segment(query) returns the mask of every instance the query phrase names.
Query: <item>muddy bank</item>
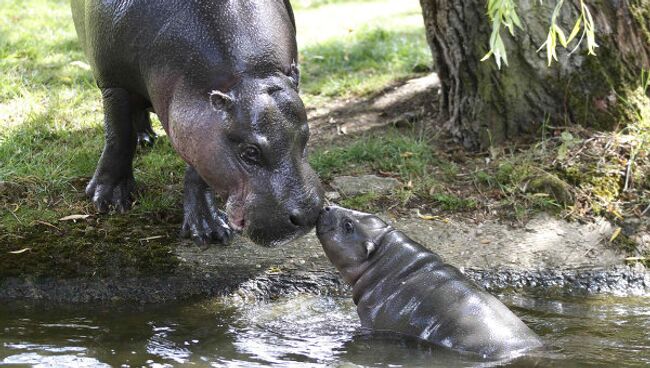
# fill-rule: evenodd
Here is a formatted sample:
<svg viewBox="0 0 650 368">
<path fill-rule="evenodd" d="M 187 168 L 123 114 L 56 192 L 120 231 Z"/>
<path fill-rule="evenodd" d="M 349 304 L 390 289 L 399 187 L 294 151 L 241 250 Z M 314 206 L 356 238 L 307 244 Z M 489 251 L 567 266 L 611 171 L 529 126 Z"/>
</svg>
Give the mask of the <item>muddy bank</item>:
<svg viewBox="0 0 650 368">
<path fill-rule="evenodd" d="M 614 229 L 607 221 L 601 220 L 589 224 L 571 223 L 541 215 L 522 227 L 515 227 L 496 221 L 488 221 L 477 224 L 468 219 L 447 219 L 425 220 L 414 214 L 411 218 L 391 219 L 393 224 L 461 269 L 470 277 L 489 290 L 498 291 L 507 288 L 541 290 L 572 294 L 595 293 L 609 293 L 619 295 L 642 295 L 650 291 L 650 273 L 642 265 L 625 265 L 625 256 L 617 251 L 608 241 Z M 337 293 L 346 291 L 336 272 L 325 257 L 315 235 L 311 234 L 283 248 L 261 248 L 239 237 L 232 246 L 202 250 L 186 242 L 180 242 L 173 248 L 180 265 L 168 275 L 144 277 L 66 279 L 44 278 L 8 278 L 0 281 L 0 300 L 34 300 L 77 303 L 82 302 L 115 301 L 149 303 L 157 303 L 171 300 L 220 295 L 230 295 L 246 298 L 267 298 L 297 292 L 320 293 Z"/>
</svg>

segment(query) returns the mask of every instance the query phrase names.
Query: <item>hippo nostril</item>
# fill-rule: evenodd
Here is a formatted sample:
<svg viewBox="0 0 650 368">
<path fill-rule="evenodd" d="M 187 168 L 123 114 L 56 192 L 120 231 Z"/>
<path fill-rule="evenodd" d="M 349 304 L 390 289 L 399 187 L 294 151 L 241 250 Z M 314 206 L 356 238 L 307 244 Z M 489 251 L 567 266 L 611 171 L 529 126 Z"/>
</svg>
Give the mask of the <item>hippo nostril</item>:
<svg viewBox="0 0 650 368">
<path fill-rule="evenodd" d="M 330 208 L 332 207 L 328 206 L 324 208 L 324 211 L 328 212 L 332 209 Z"/>
<path fill-rule="evenodd" d="M 304 226 L 305 224 L 303 217 L 299 211 L 295 210 L 293 211 L 292 211 L 289 217 L 290 222 L 295 226 Z"/>
</svg>

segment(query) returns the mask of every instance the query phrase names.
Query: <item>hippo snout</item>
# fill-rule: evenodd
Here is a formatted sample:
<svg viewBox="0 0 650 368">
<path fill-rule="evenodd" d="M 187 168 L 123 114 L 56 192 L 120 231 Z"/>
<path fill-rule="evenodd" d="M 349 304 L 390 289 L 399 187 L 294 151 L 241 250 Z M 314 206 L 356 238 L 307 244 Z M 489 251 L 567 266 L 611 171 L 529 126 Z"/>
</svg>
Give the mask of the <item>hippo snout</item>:
<svg viewBox="0 0 650 368">
<path fill-rule="evenodd" d="M 323 195 L 318 184 L 313 190 L 306 190 L 308 194 L 298 200 L 278 201 L 273 196 L 258 196 L 256 202 L 251 202 L 247 212 L 248 223 L 244 232 L 256 243 L 260 245 L 273 247 L 282 245 L 307 233 L 317 225 L 319 214 L 323 205 Z"/>
<path fill-rule="evenodd" d="M 317 233 L 319 235 L 327 233 L 333 231 L 336 224 L 335 207 L 331 206 L 326 206 L 320 211 L 316 227 Z"/>
<path fill-rule="evenodd" d="M 314 205 L 309 208 L 305 209 L 294 209 L 290 211 L 289 218 L 290 223 L 297 227 L 304 227 L 313 228 L 316 224 L 318 220 L 322 205 L 322 200 L 316 200 Z"/>
</svg>

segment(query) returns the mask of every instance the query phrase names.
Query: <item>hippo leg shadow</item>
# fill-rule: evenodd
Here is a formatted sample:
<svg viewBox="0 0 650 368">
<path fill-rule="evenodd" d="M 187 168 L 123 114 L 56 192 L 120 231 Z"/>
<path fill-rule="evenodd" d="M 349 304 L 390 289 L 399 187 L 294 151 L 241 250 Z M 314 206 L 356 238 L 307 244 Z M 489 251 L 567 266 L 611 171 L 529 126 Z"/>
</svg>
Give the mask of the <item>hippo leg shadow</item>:
<svg viewBox="0 0 650 368">
<path fill-rule="evenodd" d="M 184 192 L 184 218 L 180 236 L 184 238 L 190 238 L 197 244 L 203 246 L 210 244 L 218 244 L 227 245 L 232 239 L 234 235 L 234 231 L 229 226 L 226 214 L 217 208 L 215 201 L 215 195 L 210 187 L 199 175 L 194 168 L 188 165 L 185 173 Z"/>
<path fill-rule="evenodd" d="M 113 209 L 121 213 L 128 211 L 131 207 L 135 185 L 133 173 L 133 160 L 136 144 L 136 133 L 132 122 L 138 107 L 134 97 L 124 89 L 118 88 L 104 88 L 102 93 L 105 123 L 105 145 L 93 177 L 86 188 L 86 193 L 91 199 L 100 213 L 106 213 Z"/>
</svg>

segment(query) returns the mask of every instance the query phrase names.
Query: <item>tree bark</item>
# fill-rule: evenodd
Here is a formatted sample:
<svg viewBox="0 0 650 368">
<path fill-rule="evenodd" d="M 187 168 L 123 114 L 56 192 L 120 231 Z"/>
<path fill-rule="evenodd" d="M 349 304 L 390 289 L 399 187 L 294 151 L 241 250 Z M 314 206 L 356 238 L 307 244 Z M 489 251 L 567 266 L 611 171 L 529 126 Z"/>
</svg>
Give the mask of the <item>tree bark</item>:
<svg viewBox="0 0 650 368">
<path fill-rule="evenodd" d="M 587 56 L 584 46 L 574 53 L 558 49 L 558 61 L 548 68 L 545 50 L 537 51 L 546 38 L 555 1 L 522 0 L 517 2 L 523 29 L 517 29 L 515 37 L 511 37 L 505 29 L 501 31 L 508 54 L 509 65 L 498 70 L 494 61 L 479 61 L 487 52 L 491 28 L 488 20 L 485 0 L 420 0 L 429 44 L 434 58 L 434 65 L 442 81 L 441 110 L 446 121 L 445 128 L 468 149 L 476 149 L 517 137 L 536 135 L 542 123 L 557 124 L 575 123 L 599 129 L 613 129 L 633 119 L 640 106 L 649 103 L 641 88 L 641 69 L 650 70 L 650 0 L 608 0 L 590 1 L 586 4 L 592 12 L 596 28 L 597 56 Z M 568 36 L 579 13 L 580 1 L 568 0 L 564 4 L 559 23 Z"/>
</svg>

